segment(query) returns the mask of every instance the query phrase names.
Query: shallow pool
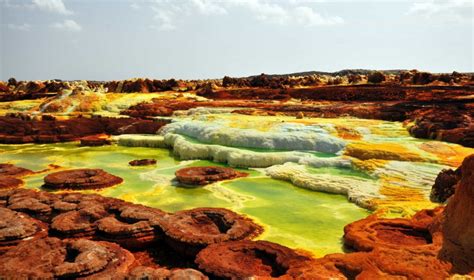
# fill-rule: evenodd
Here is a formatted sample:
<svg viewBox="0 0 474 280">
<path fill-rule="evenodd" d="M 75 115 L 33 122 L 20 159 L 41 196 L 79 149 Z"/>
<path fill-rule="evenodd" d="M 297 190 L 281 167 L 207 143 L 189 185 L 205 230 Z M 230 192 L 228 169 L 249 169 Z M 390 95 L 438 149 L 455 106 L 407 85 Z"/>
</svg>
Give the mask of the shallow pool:
<svg viewBox="0 0 474 280">
<path fill-rule="evenodd" d="M 295 187 L 290 183 L 269 178 L 255 170 L 239 170 L 250 173 L 249 177 L 209 185 L 202 188 L 187 188 L 179 187 L 174 180 L 174 172 L 181 167 L 196 165 L 218 165 L 207 161 L 180 161 L 174 158 L 167 149 L 113 146 L 95 147 L 79 147 L 77 143 L 67 143 L 65 144 L 52 144 L 0 145 L 1 162 L 8 162 L 37 171 L 47 169 L 49 164 L 59 165 L 63 168 L 101 168 L 124 179 L 123 183 L 117 186 L 99 191 L 100 194 L 163 209 L 167 211 L 174 211 L 198 207 L 224 207 L 249 216 L 265 227 L 265 233 L 259 238 L 276 242 L 290 247 L 308 250 L 319 256 L 329 253 L 341 252 L 343 250 L 341 241 L 344 225 L 367 216 L 370 212 L 348 202 L 345 196 L 311 191 Z M 52 171 L 48 171 L 25 178 L 27 188 L 41 188 L 43 176 Z M 131 159 L 154 158 L 158 161 L 155 166 L 141 167 L 132 167 L 127 164 Z M 336 177 L 339 170 L 321 170 L 319 172 L 333 172 Z M 312 172 L 318 172 L 314 167 Z"/>
</svg>

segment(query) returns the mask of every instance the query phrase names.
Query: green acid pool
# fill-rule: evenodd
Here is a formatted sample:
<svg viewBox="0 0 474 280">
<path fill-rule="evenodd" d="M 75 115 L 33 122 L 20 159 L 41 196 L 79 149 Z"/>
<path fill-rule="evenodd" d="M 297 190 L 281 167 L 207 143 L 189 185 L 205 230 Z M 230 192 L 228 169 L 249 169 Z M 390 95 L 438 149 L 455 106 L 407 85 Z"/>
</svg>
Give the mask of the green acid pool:
<svg viewBox="0 0 474 280">
<path fill-rule="evenodd" d="M 272 241 L 294 248 L 300 248 L 313 252 L 316 256 L 343 251 L 342 244 L 343 227 L 348 223 L 366 217 L 370 213 L 347 201 L 344 196 L 315 192 L 295 187 L 289 183 L 268 178 L 255 170 L 242 170 L 251 174 L 249 177 L 214 184 L 201 188 L 186 188 L 178 187 L 173 179 L 176 170 L 185 166 L 198 165 L 217 165 L 207 161 L 180 161 L 174 158 L 167 149 L 113 146 L 93 147 L 79 147 L 76 142 L 64 144 L 52 144 L 0 145 L 0 162 L 8 162 L 37 171 L 46 169 L 50 163 L 66 168 L 101 168 L 124 179 L 123 183 L 117 186 L 99 191 L 100 194 L 171 211 L 200 207 L 224 207 L 249 216 L 265 227 L 265 231 L 261 239 Z M 48 171 L 25 178 L 26 188 L 40 188 Z M 154 157 L 157 161 L 156 166 L 132 167 L 128 165 L 129 160 Z M 342 171 L 335 169 L 319 170 L 337 176 Z"/>
</svg>

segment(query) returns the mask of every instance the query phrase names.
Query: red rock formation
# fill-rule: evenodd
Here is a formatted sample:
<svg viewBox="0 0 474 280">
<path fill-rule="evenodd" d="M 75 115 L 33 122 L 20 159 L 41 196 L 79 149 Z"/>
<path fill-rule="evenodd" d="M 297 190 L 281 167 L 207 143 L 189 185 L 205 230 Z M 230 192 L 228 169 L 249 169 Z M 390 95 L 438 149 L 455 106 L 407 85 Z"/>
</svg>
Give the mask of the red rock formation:
<svg viewBox="0 0 474 280">
<path fill-rule="evenodd" d="M 121 178 L 108 173 L 101 169 L 75 169 L 69 170 L 61 171 L 49 174 L 44 178 L 44 185 L 41 187 L 54 190 L 63 189 L 70 189 L 74 190 L 81 189 L 97 189 L 104 188 L 116 185 L 121 183 L 124 181 Z"/>
<path fill-rule="evenodd" d="M 453 271 L 457 273 L 470 273 L 474 275 L 474 208 L 474 155 L 465 158 L 462 164 L 461 169 L 462 177 L 456 187 L 455 193 L 450 199 L 446 207 L 442 221 L 443 245 L 439 257 L 443 260 L 453 263 Z"/>
<path fill-rule="evenodd" d="M 0 208 L 0 254 L 4 253 L 7 250 L 17 245 L 22 241 L 36 239 L 44 237 L 48 235 L 48 229 L 47 225 L 42 222 L 38 220 L 33 219 L 28 216 L 23 215 L 15 211 L 10 210 L 6 208 Z"/>
<path fill-rule="evenodd" d="M 128 249 L 144 248 L 160 239 L 160 235 L 155 233 L 155 229 L 151 225 L 150 220 L 165 215 L 165 213 L 160 210 L 136 205 L 126 205 L 119 209 L 115 216 L 109 216 L 101 219 L 96 222 L 97 228 L 97 233 L 101 239 L 113 242 L 115 242 Z"/>
<path fill-rule="evenodd" d="M 402 249 L 377 248 L 370 252 L 365 252 L 346 254 L 337 254 L 329 255 L 316 261 L 314 265 L 315 269 L 320 271 L 319 277 L 313 279 L 327 279 L 330 277 L 337 279 L 427 279 L 440 280 L 445 279 L 450 275 L 449 272 L 451 265 L 438 259 L 435 252 L 429 251 L 422 251 Z"/>
<path fill-rule="evenodd" d="M 377 247 L 383 246 L 384 247 L 394 248 L 407 247 L 411 248 L 416 247 L 424 247 L 428 250 L 435 250 L 440 247 L 441 239 L 433 237 L 428 228 L 429 222 L 420 223 L 407 219 L 379 219 L 376 215 L 372 215 L 364 219 L 352 223 L 344 227 L 344 243 L 349 246 L 359 251 L 370 251 Z M 432 222 L 433 217 L 430 218 Z"/>
<path fill-rule="evenodd" d="M 139 166 L 154 165 L 156 164 L 156 160 L 154 159 L 142 159 L 138 160 L 133 160 L 129 162 L 129 165 L 134 166 Z"/>
<path fill-rule="evenodd" d="M 111 140 L 110 139 L 107 135 L 101 134 L 97 135 L 93 135 L 80 138 L 80 145 L 83 146 L 100 146 L 109 145 L 111 144 Z"/>
<path fill-rule="evenodd" d="M 127 279 L 161 279 L 178 280 L 182 279 L 199 280 L 206 280 L 209 278 L 197 270 L 191 269 L 177 269 L 171 270 L 164 268 L 156 268 L 141 266 L 134 268 L 127 274 Z"/>
<path fill-rule="evenodd" d="M 23 185 L 23 180 L 19 179 L 21 178 L 28 175 L 33 174 L 34 172 L 28 169 L 22 168 L 23 167 L 18 167 L 12 164 L 0 164 L 0 189 L 17 188 Z"/>
<path fill-rule="evenodd" d="M 256 224 L 250 219 L 226 209 L 218 208 L 196 208 L 189 210 L 179 211 L 171 215 L 166 215 L 153 220 L 154 224 L 164 232 L 166 241 L 176 250 L 191 256 L 195 255 L 200 250 L 210 244 L 227 241 L 252 239 L 262 233 L 263 228 Z"/>
<path fill-rule="evenodd" d="M 23 185 L 23 180 L 10 176 L 0 176 L 0 189 L 18 188 L 19 187 Z"/>
<path fill-rule="evenodd" d="M 132 254 L 115 244 L 106 242 L 96 242 L 82 239 L 70 241 L 63 241 L 56 238 L 46 238 L 27 242 L 23 242 L 0 257 L 0 276 L 8 278 L 59 278 L 72 277 L 76 278 L 87 277 L 98 279 L 105 277 L 113 279 L 126 273 L 134 262 L 134 258 Z"/>
<path fill-rule="evenodd" d="M 239 172 L 231 168 L 223 167 L 211 166 L 206 167 L 191 167 L 183 168 L 175 172 L 176 177 L 178 181 L 182 184 L 189 185 L 204 185 L 218 181 L 232 179 L 240 177 L 244 177 L 248 175 L 247 173 Z"/>
<path fill-rule="evenodd" d="M 452 105 L 437 106 L 431 109 L 420 109 L 410 113 L 414 121 L 414 125 L 408 129 L 412 136 L 420 138 L 436 139 L 449 142 L 456 143 L 469 147 L 474 147 L 474 104 L 468 104 L 466 105 L 460 105 L 456 106 Z"/>
<path fill-rule="evenodd" d="M 59 120 L 45 121 L 33 120 L 27 116 L 16 116 L 14 117 L 0 117 L 0 143 L 11 144 L 34 143 L 52 143 L 78 140 L 82 137 L 101 134 L 110 134 L 114 135 L 121 134 L 153 134 L 166 123 L 156 121 L 135 119 L 131 118 L 73 118 L 66 120 Z"/>
<path fill-rule="evenodd" d="M 0 176 L 11 176 L 16 178 L 18 177 L 22 177 L 28 175 L 33 174 L 33 171 L 20 167 L 18 167 L 12 164 L 0 164 Z"/>
<path fill-rule="evenodd" d="M 217 277 L 223 277 L 227 279 L 245 279 L 253 277 L 268 279 L 294 279 L 298 276 L 303 277 L 298 279 L 311 279 L 309 275 L 304 275 L 303 271 L 308 269 L 305 264 L 312 260 L 308 257 L 300 255 L 288 248 L 271 242 L 263 241 L 233 241 L 213 244 L 202 250 L 196 257 L 196 262 L 202 270 Z"/>
</svg>

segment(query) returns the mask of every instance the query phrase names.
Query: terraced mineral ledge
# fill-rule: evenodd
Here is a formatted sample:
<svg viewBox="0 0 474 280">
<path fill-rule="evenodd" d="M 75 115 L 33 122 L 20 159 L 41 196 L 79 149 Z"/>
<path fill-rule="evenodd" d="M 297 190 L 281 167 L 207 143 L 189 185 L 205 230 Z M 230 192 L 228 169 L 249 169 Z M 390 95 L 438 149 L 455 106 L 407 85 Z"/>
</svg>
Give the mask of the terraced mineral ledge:
<svg viewBox="0 0 474 280">
<path fill-rule="evenodd" d="M 297 77 L 262 75 L 246 78 L 197 81 L 139 79 L 103 82 L 73 81 L 0 81 L 0 278 L 161 279 L 336 279 L 440 279 L 474 276 L 473 210 L 474 196 L 474 77 L 470 74 L 432 74 L 413 70 L 400 72 L 346 71 Z"/>
</svg>

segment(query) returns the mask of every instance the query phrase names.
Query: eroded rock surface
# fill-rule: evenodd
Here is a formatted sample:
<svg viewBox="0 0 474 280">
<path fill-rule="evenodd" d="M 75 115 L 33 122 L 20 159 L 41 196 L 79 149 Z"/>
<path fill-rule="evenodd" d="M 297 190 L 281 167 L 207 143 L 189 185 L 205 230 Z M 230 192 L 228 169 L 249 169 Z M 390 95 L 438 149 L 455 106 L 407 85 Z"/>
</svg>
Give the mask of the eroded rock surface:
<svg viewBox="0 0 474 280">
<path fill-rule="evenodd" d="M 69 170 L 61 171 L 49 174 L 44 178 L 44 185 L 41 187 L 55 190 L 66 189 L 97 189 L 104 188 L 116 185 L 122 183 L 123 179 L 119 177 L 113 175 L 101 169 L 75 169 Z"/>
<path fill-rule="evenodd" d="M 154 222 L 163 232 L 167 241 L 174 249 L 189 255 L 194 255 L 201 249 L 210 244 L 235 240 L 242 240 L 251 239 L 259 235 L 263 231 L 262 227 L 256 224 L 250 219 L 229 210 L 220 208 L 195 208 L 195 209 L 179 211 L 174 214 L 161 217 L 154 220 Z"/>
<path fill-rule="evenodd" d="M 8 278 L 24 277 L 33 278 L 45 278 L 72 277 L 76 278 L 87 277 L 98 279 L 101 277 L 112 277 L 121 275 L 127 271 L 134 261 L 133 255 L 129 252 L 112 243 L 104 242 L 98 242 L 81 239 L 70 241 L 65 241 L 55 238 L 45 238 L 37 240 L 24 242 L 0 256 L 0 276 Z"/>
<path fill-rule="evenodd" d="M 263 241 L 235 241 L 213 244 L 200 252 L 197 256 L 196 261 L 201 269 L 215 276 L 233 279 L 244 279 L 250 277 L 263 277 L 283 279 L 293 279 L 294 276 L 304 276 L 302 272 L 305 268 L 305 263 L 310 261 L 310 258 L 298 254 L 294 251 L 286 247 L 271 242 Z"/>
<path fill-rule="evenodd" d="M 239 177 L 244 177 L 249 174 L 241 172 L 235 170 L 231 168 L 223 167 L 211 166 L 206 167 L 191 167 L 183 168 L 179 170 L 175 173 L 177 179 L 180 183 L 188 185 L 204 185 L 223 180 L 233 179 Z"/>
</svg>

